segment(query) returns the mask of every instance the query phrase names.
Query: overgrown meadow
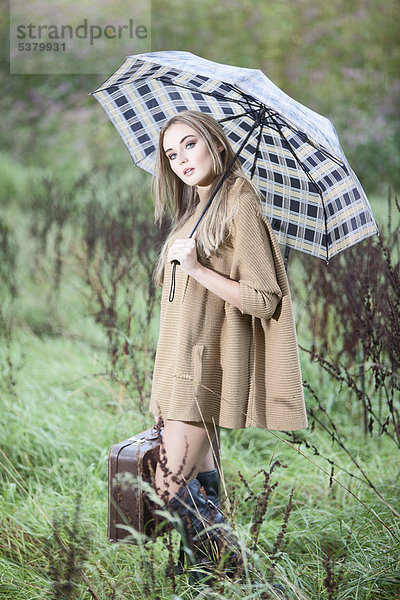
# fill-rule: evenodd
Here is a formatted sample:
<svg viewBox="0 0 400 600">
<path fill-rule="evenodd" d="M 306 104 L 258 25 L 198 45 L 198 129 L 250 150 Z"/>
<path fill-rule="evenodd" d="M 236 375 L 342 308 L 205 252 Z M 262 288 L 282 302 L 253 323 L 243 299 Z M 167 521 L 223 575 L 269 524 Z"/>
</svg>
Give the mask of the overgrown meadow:
<svg viewBox="0 0 400 600">
<path fill-rule="evenodd" d="M 221 432 L 222 467 L 224 476 L 223 510 L 235 527 L 244 557 L 244 568 L 232 580 L 221 571 L 212 588 L 189 588 L 187 575 L 166 576 L 167 561 L 177 558 L 179 538 L 176 532 L 152 541 L 136 536 L 136 543 L 108 544 L 106 537 L 107 513 L 107 454 L 111 445 L 152 425 L 147 409 L 158 326 L 159 293 L 150 280 L 156 253 L 167 226 L 159 229 L 153 224 L 150 179 L 136 168 L 126 172 L 112 168 L 83 171 L 72 180 L 46 173 L 29 174 L 19 205 L 10 202 L 1 224 L 1 303 L 0 596 L 6 599 L 55 599 L 280 598 L 274 583 L 283 586 L 289 599 L 400 599 L 399 543 L 400 539 L 399 453 L 400 439 L 399 402 L 399 207 L 395 198 L 379 198 L 374 205 L 381 233 L 334 258 L 328 266 L 318 259 L 292 254 L 288 269 L 295 307 L 309 424 L 308 431 L 286 433 L 252 429 Z M 8 166 L 8 186 L 15 180 Z"/>
<path fill-rule="evenodd" d="M 358 0 L 269 2 L 236 0 L 203 0 L 186 6 L 177 0 L 152 0 L 152 50 L 185 50 L 218 62 L 263 70 L 287 94 L 333 121 L 344 151 L 370 198 L 380 233 L 334 257 L 329 264 L 292 251 L 288 271 L 296 317 L 309 429 L 290 433 L 252 429 L 220 432 L 223 478 L 222 508 L 237 533 L 244 566 L 230 579 L 221 569 L 212 588 L 190 588 L 187 574 L 166 576 L 166 567 L 178 557 L 179 537 L 174 530 L 152 541 L 131 533 L 136 543 L 109 544 L 107 540 L 107 459 L 110 446 L 153 425 L 147 410 L 158 329 L 160 290 L 153 287 L 151 277 L 158 248 L 169 226 L 154 226 L 150 177 L 134 166 L 120 138 L 90 93 L 110 75 L 9 75 L 7 18 L 0 20 L 1 141 L 0 164 L 0 598 L 6 600 L 149 600 L 192 599 L 400 600 L 400 378 L 400 323 L 399 204 L 394 190 L 399 190 L 399 2 Z M 97 3 L 90 12 L 94 20 L 101 8 Z M 125 59 L 115 54 L 115 69 Z M 42 6 L 48 18 L 55 8 Z M 83 18 L 84 4 L 75 3 Z"/>
</svg>

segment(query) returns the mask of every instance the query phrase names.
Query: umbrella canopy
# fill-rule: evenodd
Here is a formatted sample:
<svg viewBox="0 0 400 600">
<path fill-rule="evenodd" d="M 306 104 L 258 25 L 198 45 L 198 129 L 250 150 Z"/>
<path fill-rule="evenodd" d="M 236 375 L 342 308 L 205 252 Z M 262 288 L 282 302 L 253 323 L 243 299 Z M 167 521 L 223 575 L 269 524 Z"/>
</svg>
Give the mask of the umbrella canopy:
<svg viewBox="0 0 400 600">
<path fill-rule="evenodd" d="M 334 128 L 330 121 L 287 96 L 260 71 L 215 63 L 186 52 L 165 51 L 129 56 L 121 67 L 108 80 L 92 93 L 102 106 L 122 137 L 136 165 L 153 174 L 160 127 L 171 117 L 182 110 L 194 110 L 206 112 L 222 124 L 235 152 L 240 150 L 239 158 L 244 169 L 261 191 L 263 212 L 271 223 L 280 244 L 327 260 L 342 250 L 376 233 L 377 229 L 370 205 L 361 185 L 344 155 Z"/>
</svg>

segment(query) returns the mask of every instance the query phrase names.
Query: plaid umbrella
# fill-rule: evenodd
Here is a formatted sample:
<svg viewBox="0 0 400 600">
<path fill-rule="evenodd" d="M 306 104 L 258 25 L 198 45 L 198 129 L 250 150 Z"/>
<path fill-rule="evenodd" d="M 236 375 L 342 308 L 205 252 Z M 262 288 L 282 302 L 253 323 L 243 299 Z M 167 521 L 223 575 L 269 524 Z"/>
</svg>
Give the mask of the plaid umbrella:
<svg viewBox="0 0 400 600">
<path fill-rule="evenodd" d="M 186 52 L 165 51 L 129 56 L 121 67 L 102 85 L 92 93 L 102 106 L 117 129 L 137 165 L 149 172 L 153 172 L 160 127 L 172 116 L 184 110 L 196 110 L 208 113 L 223 125 L 225 132 L 243 167 L 262 193 L 262 207 L 274 230 L 280 244 L 327 260 L 344 249 L 376 233 L 377 229 L 368 199 L 342 151 L 334 128 L 330 121 L 287 96 L 260 71 L 215 63 Z"/>
</svg>

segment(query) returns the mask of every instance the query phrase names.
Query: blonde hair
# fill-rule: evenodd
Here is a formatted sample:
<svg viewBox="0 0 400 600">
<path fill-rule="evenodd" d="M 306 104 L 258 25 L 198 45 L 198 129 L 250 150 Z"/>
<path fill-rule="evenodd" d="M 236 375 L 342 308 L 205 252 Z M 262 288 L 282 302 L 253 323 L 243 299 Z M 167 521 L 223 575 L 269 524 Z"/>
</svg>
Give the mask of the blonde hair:
<svg viewBox="0 0 400 600">
<path fill-rule="evenodd" d="M 161 249 L 154 274 L 154 280 L 156 284 L 160 284 L 162 280 L 166 251 L 170 238 L 192 215 L 198 203 L 199 199 L 195 186 L 188 186 L 173 172 L 163 147 L 164 136 L 169 127 L 176 123 L 182 123 L 191 127 L 204 139 L 212 159 L 212 168 L 215 178 L 210 189 L 210 198 L 227 166 L 234 158 L 234 153 L 227 137 L 221 125 L 213 118 L 206 113 L 194 111 L 182 111 L 168 120 L 160 130 L 156 161 L 155 176 L 153 180 L 153 191 L 155 198 L 155 220 L 160 224 L 167 208 L 172 215 L 172 228 L 169 235 Z M 244 184 L 249 185 L 258 196 L 258 191 L 252 183 L 243 172 L 239 159 L 236 159 L 229 173 L 198 226 L 196 242 L 199 258 L 207 258 L 218 250 L 219 246 L 228 238 L 231 231 L 232 221 L 237 208 L 237 201 L 228 205 L 228 197 L 230 189 L 236 180 L 240 178 L 241 182 L 237 187 L 237 200 Z M 223 150 L 219 151 L 217 147 L 223 146 Z"/>
</svg>

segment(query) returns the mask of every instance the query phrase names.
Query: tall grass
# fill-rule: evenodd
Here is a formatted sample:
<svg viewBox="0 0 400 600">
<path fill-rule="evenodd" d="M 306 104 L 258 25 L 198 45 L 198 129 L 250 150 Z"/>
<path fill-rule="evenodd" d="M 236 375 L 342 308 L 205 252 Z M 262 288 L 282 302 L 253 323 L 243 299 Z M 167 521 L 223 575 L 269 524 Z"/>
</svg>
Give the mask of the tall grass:
<svg viewBox="0 0 400 600">
<path fill-rule="evenodd" d="M 228 500 L 224 497 L 223 510 L 233 523 L 241 545 L 247 548 L 244 572 L 235 582 L 221 574 L 212 589 L 191 589 L 185 575 L 172 579 L 164 574 L 169 559 L 164 537 L 150 542 L 140 537 L 138 543 L 110 545 L 106 539 L 107 497 L 107 452 L 111 445 L 150 426 L 153 422 L 145 408 L 151 377 L 151 357 L 143 363 L 142 327 L 158 314 L 147 315 L 145 302 L 132 303 L 128 311 L 125 302 L 135 290 L 122 284 L 117 291 L 115 335 L 112 349 L 106 322 L 95 315 L 102 309 L 82 266 L 85 223 L 73 213 L 62 227 L 62 239 L 58 248 L 61 272 L 54 258 L 54 243 L 59 231 L 51 227 L 44 240 L 31 227 L 29 210 L 23 214 L 13 208 L 4 219 L 14 233 L 17 251 L 14 283 L 18 292 L 13 296 L 8 278 L 2 278 L 0 372 L 0 598 L 26 600 L 65 598 L 129 599 L 210 598 L 239 599 L 283 597 L 270 584 L 280 583 L 289 599 L 326 600 L 393 600 L 400 598 L 400 533 L 399 454 L 389 435 L 365 435 L 358 402 L 351 389 L 302 352 L 303 375 L 312 388 L 304 388 L 314 427 L 293 436 L 259 429 L 221 431 L 222 466 Z M 302 313 L 300 299 L 307 290 L 298 273 L 297 315 Z M 309 332 L 299 325 L 299 344 L 309 349 Z M 96 242 L 103 261 L 107 260 L 101 227 Z M 143 383 L 142 394 L 130 374 L 134 363 Z M 152 325 L 146 341 L 149 356 L 156 337 Z M 180 536 L 172 532 L 172 549 L 176 558 Z M 361 466 L 386 504 L 366 481 L 357 465 Z M 80 211 L 90 196 L 81 187 Z M 90 273 L 95 267 L 91 256 L 85 255 Z M 377 402 L 372 383 L 365 391 Z M 331 421 L 334 425 L 343 445 L 332 435 Z M 60 278 L 57 293 L 53 290 L 56 273 Z M 138 181 L 131 181 L 132 189 L 138 190 Z M 102 276 L 109 282 L 106 267 Z M 119 250 L 112 244 L 109 253 Z M 138 200 L 144 192 L 135 191 Z"/>
</svg>

